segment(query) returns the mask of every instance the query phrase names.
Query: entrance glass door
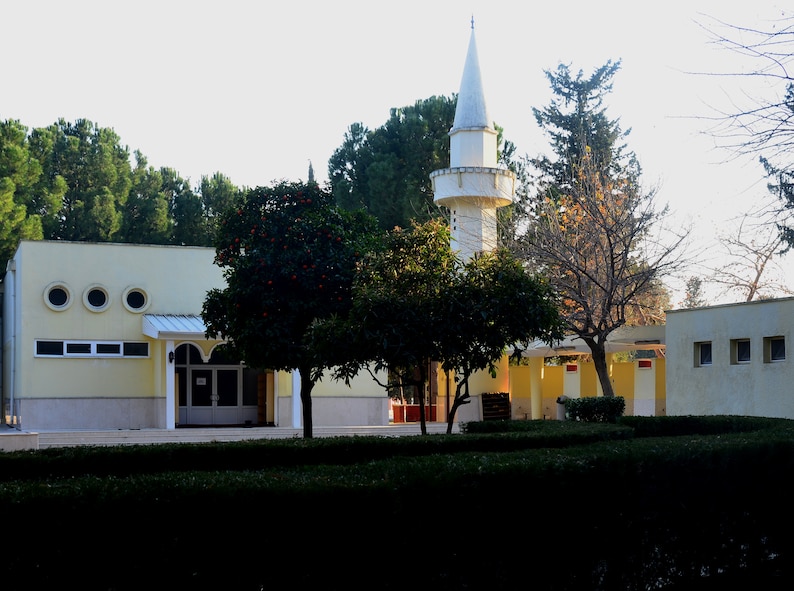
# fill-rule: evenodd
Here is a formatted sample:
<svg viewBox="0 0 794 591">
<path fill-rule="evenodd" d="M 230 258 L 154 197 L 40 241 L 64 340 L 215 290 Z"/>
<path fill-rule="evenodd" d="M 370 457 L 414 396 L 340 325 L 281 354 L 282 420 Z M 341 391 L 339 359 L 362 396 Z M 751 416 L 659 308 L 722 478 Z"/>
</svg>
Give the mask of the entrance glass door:
<svg viewBox="0 0 794 591">
<path fill-rule="evenodd" d="M 246 367 L 238 361 L 228 358 L 221 348 L 216 348 L 208 360 L 203 356 L 200 349 L 192 344 L 184 343 L 175 348 L 175 375 L 179 404 L 179 425 L 248 425 L 265 424 L 268 418 L 266 414 L 265 382 L 260 383 L 263 373 Z"/>
<path fill-rule="evenodd" d="M 233 369 L 218 369 L 212 370 L 215 374 L 215 380 L 216 384 L 214 413 L 213 422 L 217 424 L 237 424 L 240 422 L 238 409 L 240 404 L 239 397 L 239 381 L 240 369 L 235 368 Z"/>
<path fill-rule="evenodd" d="M 191 424 L 236 424 L 240 421 L 238 415 L 239 401 L 239 369 L 201 368 L 190 368 L 190 385 L 188 415 L 188 419 Z"/>
</svg>

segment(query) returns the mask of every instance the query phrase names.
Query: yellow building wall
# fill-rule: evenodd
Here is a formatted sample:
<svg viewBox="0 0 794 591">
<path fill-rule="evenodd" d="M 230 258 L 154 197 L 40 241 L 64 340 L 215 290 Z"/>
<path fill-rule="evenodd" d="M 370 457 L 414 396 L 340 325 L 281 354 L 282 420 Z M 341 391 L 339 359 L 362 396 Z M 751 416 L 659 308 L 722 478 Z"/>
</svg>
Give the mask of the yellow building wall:
<svg viewBox="0 0 794 591">
<path fill-rule="evenodd" d="M 556 419 L 558 407 L 556 399 L 563 394 L 566 381 L 565 364 L 558 366 L 540 365 L 543 359 L 532 359 L 537 365 L 510 366 L 511 398 L 514 419 Z M 626 404 L 626 415 L 634 415 L 635 382 L 636 362 L 615 362 L 607 360 L 616 395 L 624 397 Z M 579 392 L 570 394 L 585 397 L 603 395 L 594 365 L 591 361 L 577 363 L 576 380 L 570 374 L 566 383 L 573 384 L 579 381 Z M 655 401 L 655 415 L 666 415 L 665 401 L 666 397 L 665 358 L 653 359 L 655 373 L 650 388 L 654 392 L 643 392 L 643 396 L 653 396 Z M 540 392 L 537 401 L 533 400 L 532 380 L 535 375 L 540 382 L 534 390 Z"/>
<path fill-rule="evenodd" d="M 619 363 L 610 363 L 613 386 L 615 395 L 624 397 L 627 401 L 634 398 L 634 364 L 631 362 L 621 362 Z"/>
<path fill-rule="evenodd" d="M 557 406 L 556 399 L 563 394 L 563 381 L 564 368 L 561 366 L 554 366 L 544 365 L 542 372 L 542 416 L 537 418 L 542 418 L 555 419 L 557 415 Z"/>
<path fill-rule="evenodd" d="M 532 403 L 532 373 L 533 369 L 529 366 L 510 366 L 510 388 L 512 408 L 512 418 L 517 419 L 527 419 L 538 418 L 533 416 Z"/>
<path fill-rule="evenodd" d="M 351 379 L 349 387 L 343 380 L 336 381 L 332 379 L 330 375 L 326 373 L 322 380 L 316 384 L 313 391 L 313 395 L 319 397 L 373 397 L 378 398 L 387 396 L 386 389 L 382 386 L 366 371 L 361 371 L 358 375 Z M 387 372 L 382 371 L 375 374 L 378 380 L 385 384 L 387 380 Z"/>
<path fill-rule="evenodd" d="M 60 397 L 109 397 L 132 398 L 164 395 L 164 383 L 154 375 L 161 375 L 159 364 L 161 349 L 155 341 L 142 336 L 142 313 L 193 314 L 200 311 L 208 289 L 223 285 L 222 271 L 213 264 L 214 249 L 203 248 L 62 242 L 24 241 L 17 252 L 16 269 L 25 268 L 16 297 L 24 301 L 21 320 L 24 330 L 17 330 L 21 354 L 16 371 L 16 396 L 20 398 L 47 398 L 56 393 Z M 149 343 L 149 358 L 34 358 L 35 339 L 54 340 L 129 341 Z M 45 302 L 48 286 L 56 282 L 66 286 L 72 302 L 65 310 L 54 311 Z M 124 306 L 123 295 L 130 286 L 143 290 L 148 296 L 148 306 L 139 311 L 131 311 Z M 93 312 L 84 303 L 84 295 L 95 285 L 107 292 L 109 304 L 103 311 Z M 85 380 L 86 371 L 92 374 L 92 380 Z"/>
<path fill-rule="evenodd" d="M 625 402 L 625 409 L 624 414 L 629 415 L 634 415 L 634 388 L 635 362 L 609 362 L 611 372 L 613 388 L 615 395 L 623 397 Z"/>
<path fill-rule="evenodd" d="M 487 370 L 476 372 L 469 378 L 469 387 L 472 397 L 487 393 L 509 392 L 510 382 L 509 371 L 510 373 L 509 360 L 507 356 L 503 356 L 501 360 L 496 365 L 496 374 L 493 378 Z"/>
<path fill-rule="evenodd" d="M 580 397 L 593 397 L 601 394 L 601 390 L 597 374 L 594 363 L 590 362 L 586 362 L 582 363 L 579 363 L 579 370 L 581 375 L 580 392 Z"/>
</svg>

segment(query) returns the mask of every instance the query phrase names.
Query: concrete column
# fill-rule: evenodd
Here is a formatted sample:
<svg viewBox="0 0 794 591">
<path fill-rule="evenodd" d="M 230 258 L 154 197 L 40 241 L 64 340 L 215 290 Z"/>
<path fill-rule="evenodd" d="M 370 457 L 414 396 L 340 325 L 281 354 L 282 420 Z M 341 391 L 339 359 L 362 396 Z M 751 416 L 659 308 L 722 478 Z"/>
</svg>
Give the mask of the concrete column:
<svg viewBox="0 0 794 591">
<path fill-rule="evenodd" d="M 563 394 L 569 398 L 581 398 L 581 384 L 580 367 L 577 362 L 566 362 L 563 366 Z"/>
<path fill-rule="evenodd" d="M 175 349 L 173 340 L 168 340 L 164 349 L 165 359 L 164 368 L 165 366 L 166 388 L 166 415 L 165 419 L 166 425 L 166 429 L 175 429 L 177 400 L 175 389 Z"/>
<path fill-rule="evenodd" d="M 292 428 L 300 428 L 302 425 L 302 404 L 300 396 L 301 384 L 301 376 L 299 370 L 292 370 Z"/>
<path fill-rule="evenodd" d="M 540 419 L 543 417 L 542 406 L 542 383 L 544 367 L 544 357 L 529 357 L 530 375 L 531 411 L 531 419 Z"/>
<path fill-rule="evenodd" d="M 634 410 L 633 414 L 636 416 L 654 416 L 656 412 L 656 371 L 657 367 L 655 359 L 640 359 L 634 361 Z"/>
</svg>

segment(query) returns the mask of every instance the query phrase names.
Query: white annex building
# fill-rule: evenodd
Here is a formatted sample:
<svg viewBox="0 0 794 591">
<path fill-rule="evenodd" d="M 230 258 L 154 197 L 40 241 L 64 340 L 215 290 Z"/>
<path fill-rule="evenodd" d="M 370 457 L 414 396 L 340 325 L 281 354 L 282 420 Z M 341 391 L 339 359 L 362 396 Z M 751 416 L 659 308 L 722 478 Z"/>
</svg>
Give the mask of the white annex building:
<svg viewBox="0 0 794 591">
<path fill-rule="evenodd" d="M 794 367 L 789 350 L 794 326 L 794 297 L 697 308 L 668 311 L 666 324 L 667 344 L 667 413 L 671 415 L 739 415 L 794 418 Z"/>
</svg>

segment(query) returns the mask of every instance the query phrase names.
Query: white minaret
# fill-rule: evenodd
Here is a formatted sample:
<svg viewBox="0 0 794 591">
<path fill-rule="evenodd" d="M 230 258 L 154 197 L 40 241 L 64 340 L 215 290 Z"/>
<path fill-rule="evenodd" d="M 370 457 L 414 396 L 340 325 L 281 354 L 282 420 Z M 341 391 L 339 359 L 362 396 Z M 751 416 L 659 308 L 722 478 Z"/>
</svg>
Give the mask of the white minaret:
<svg viewBox="0 0 794 591">
<path fill-rule="evenodd" d="M 497 133 L 488 115 L 484 96 L 472 18 L 472 30 L 458 98 L 453 126 L 450 132 L 450 168 L 433 171 L 430 176 L 433 188 L 435 204 L 446 206 L 450 212 L 451 244 L 453 249 L 459 252 L 464 261 L 470 259 L 479 252 L 495 250 L 497 245 L 497 208 L 513 203 L 515 188 L 515 176 L 513 172 L 497 166 Z"/>
</svg>

